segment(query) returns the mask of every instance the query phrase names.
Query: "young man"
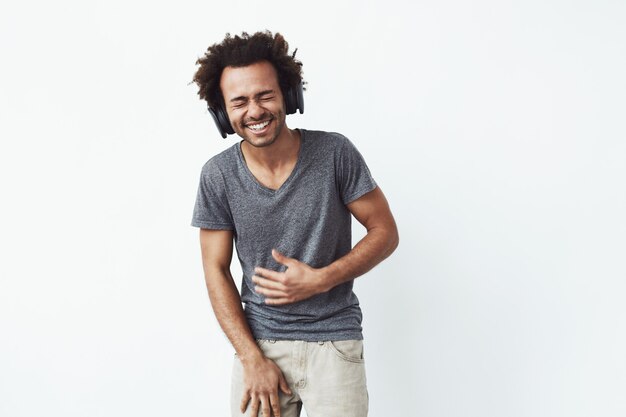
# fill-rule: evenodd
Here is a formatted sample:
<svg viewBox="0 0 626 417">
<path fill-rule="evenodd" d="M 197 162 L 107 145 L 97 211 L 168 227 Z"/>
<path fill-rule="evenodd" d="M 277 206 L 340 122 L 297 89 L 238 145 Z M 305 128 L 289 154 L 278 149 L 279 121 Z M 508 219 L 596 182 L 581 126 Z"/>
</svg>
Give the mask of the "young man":
<svg viewBox="0 0 626 417">
<path fill-rule="evenodd" d="M 368 271 L 392 253 L 398 245 L 398 231 L 384 195 L 373 179 L 361 155 L 348 139 L 337 133 L 288 128 L 285 115 L 303 107 L 301 92 L 301 63 L 288 53 L 288 45 L 280 33 L 260 32 L 253 35 L 227 36 L 221 43 L 212 45 L 197 62 L 200 66 L 194 77 L 201 99 L 206 100 L 222 134 L 235 132 L 243 140 L 210 159 L 203 167 L 193 216 L 192 225 L 200 228 L 200 240 L 205 277 L 211 303 L 218 321 L 236 351 L 232 378 L 231 415 L 297 417 L 303 404 L 310 417 L 367 416 L 368 402 L 363 355 L 361 316 L 358 300 L 352 290 L 354 279 Z M 230 271 L 234 239 L 243 273 L 240 296 Z M 352 248 L 351 215 L 367 228 L 367 235 Z"/>
</svg>

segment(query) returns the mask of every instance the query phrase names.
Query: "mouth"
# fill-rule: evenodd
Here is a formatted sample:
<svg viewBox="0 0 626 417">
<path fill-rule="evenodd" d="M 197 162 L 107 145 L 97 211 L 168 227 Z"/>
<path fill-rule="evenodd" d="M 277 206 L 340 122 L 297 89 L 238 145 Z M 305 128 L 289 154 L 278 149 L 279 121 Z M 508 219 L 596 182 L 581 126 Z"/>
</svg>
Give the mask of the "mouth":
<svg viewBox="0 0 626 417">
<path fill-rule="evenodd" d="M 253 131 L 254 132 L 262 132 L 270 123 L 273 119 L 269 119 L 265 121 L 252 124 L 245 124 L 245 127 Z"/>
</svg>

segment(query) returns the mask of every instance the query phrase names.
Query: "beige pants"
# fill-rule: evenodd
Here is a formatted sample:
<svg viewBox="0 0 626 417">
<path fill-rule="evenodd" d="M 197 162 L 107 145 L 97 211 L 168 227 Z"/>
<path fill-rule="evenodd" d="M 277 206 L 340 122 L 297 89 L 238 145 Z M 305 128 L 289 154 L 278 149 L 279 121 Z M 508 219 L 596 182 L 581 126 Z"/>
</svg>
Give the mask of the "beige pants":
<svg viewBox="0 0 626 417">
<path fill-rule="evenodd" d="M 334 341 L 315 342 L 259 340 L 257 342 L 266 356 L 277 364 L 282 371 L 292 392 L 291 397 L 279 391 L 282 417 L 296 417 L 300 415 L 300 411 L 303 405 L 309 417 L 366 417 L 368 410 L 368 393 L 367 393 L 362 340 Z M 239 409 L 243 392 L 243 368 L 239 359 L 235 356 L 232 378 L 231 401 L 231 413 L 233 417 L 250 416 L 250 405 L 243 415 Z M 263 416 L 259 410 L 258 416 Z"/>
</svg>

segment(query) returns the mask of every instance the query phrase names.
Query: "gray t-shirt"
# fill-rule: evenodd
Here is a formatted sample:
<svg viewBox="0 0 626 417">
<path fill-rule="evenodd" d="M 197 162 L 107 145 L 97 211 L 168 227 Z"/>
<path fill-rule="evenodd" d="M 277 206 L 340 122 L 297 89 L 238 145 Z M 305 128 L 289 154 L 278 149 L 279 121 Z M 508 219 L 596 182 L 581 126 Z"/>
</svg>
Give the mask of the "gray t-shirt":
<svg viewBox="0 0 626 417">
<path fill-rule="evenodd" d="M 278 340 L 301 340 L 310 341 L 362 339 L 362 316 L 358 300 L 352 289 L 353 280 L 339 285 L 329 291 L 299 302 L 278 306 L 270 306 L 264 303 L 264 297 L 254 291 L 254 284 L 251 279 L 256 266 L 283 272 L 286 267 L 277 263 L 270 254 L 273 247 L 285 255 L 299 260 L 315 268 L 324 267 L 351 251 L 351 215 L 346 205 L 377 187 L 360 153 L 347 138 L 337 133 L 299 129 L 301 136 L 301 145 L 297 162 L 291 174 L 278 190 L 272 190 L 259 183 L 247 167 L 239 143 L 214 156 L 203 166 L 191 225 L 206 229 L 233 230 L 236 250 L 243 270 L 241 297 L 247 319 L 255 338 Z"/>
</svg>

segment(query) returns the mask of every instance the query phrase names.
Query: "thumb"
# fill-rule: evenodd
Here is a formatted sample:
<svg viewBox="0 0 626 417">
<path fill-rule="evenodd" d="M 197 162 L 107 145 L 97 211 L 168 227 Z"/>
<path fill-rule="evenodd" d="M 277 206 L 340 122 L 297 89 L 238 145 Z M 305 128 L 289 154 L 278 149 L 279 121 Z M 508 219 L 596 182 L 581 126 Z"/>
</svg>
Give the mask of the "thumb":
<svg viewBox="0 0 626 417">
<path fill-rule="evenodd" d="M 293 394 L 292 393 L 283 375 L 281 373 L 279 380 L 279 386 L 281 390 L 282 391 L 286 394 L 289 395 Z"/>
<path fill-rule="evenodd" d="M 291 259 L 291 258 L 288 257 L 282 254 L 275 249 L 272 249 L 272 255 L 275 260 L 279 263 L 285 265 L 287 265 Z"/>
</svg>

